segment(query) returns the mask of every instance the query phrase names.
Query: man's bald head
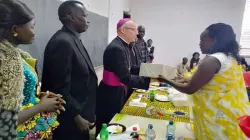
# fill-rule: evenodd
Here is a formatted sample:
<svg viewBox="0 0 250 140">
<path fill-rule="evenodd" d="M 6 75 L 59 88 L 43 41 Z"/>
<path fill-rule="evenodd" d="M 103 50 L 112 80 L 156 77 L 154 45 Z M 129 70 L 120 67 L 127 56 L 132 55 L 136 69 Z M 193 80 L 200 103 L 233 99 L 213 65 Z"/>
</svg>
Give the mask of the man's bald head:
<svg viewBox="0 0 250 140">
<path fill-rule="evenodd" d="M 118 29 L 117 27 L 117 32 L 118 36 L 122 37 L 126 42 L 127 40 L 127 44 L 128 43 L 135 41 L 135 40 L 137 37 L 137 25 L 134 21 L 129 19 L 125 21 L 123 21 L 123 19 L 119 21 L 117 25 Z M 122 22 L 122 25 L 119 24 Z M 121 26 L 118 26 L 119 25 Z"/>
<path fill-rule="evenodd" d="M 75 1 L 66 1 L 62 3 L 59 7 L 58 12 L 59 19 L 62 23 L 64 25 L 69 27 L 75 31 L 79 33 L 81 33 L 87 31 L 89 22 L 87 20 L 87 11 L 84 6 L 83 3 L 73 0 Z"/>
<path fill-rule="evenodd" d="M 64 24 L 70 20 L 69 17 L 70 14 L 72 14 L 73 9 L 79 8 L 80 6 L 84 7 L 83 3 L 82 3 L 78 1 L 67 1 L 65 2 L 64 2 L 59 6 L 58 11 L 59 20 Z"/>
</svg>

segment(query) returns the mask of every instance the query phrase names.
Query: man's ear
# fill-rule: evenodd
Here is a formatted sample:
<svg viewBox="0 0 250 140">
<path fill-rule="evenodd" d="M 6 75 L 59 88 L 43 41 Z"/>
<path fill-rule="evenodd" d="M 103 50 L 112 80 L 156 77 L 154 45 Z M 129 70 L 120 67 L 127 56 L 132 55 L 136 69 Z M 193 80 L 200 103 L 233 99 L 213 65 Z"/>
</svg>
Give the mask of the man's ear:
<svg viewBox="0 0 250 140">
<path fill-rule="evenodd" d="M 68 17 L 69 21 L 73 22 L 77 21 L 75 19 L 75 17 L 72 13 L 68 15 L 67 14 L 67 19 Z"/>
<path fill-rule="evenodd" d="M 125 28 L 121 28 L 120 31 L 122 33 L 126 32 L 125 31 Z"/>
</svg>

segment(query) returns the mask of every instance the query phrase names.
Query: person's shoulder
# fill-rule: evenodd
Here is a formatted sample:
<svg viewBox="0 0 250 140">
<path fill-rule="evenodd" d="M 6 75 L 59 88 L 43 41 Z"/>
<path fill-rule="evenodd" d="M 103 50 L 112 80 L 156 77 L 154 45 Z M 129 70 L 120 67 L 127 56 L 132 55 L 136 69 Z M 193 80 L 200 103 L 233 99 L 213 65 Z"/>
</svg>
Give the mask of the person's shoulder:
<svg viewBox="0 0 250 140">
<path fill-rule="evenodd" d="M 230 56 L 229 56 L 224 53 L 218 52 L 219 53 L 215 53 L 208 56 L 211 57 L 213 57 L 217 59 L 221 64 L 223 64 L 230 59 Z"/>
<path fill-rule="evenodd" d="M 124 54 L 124 50 L 120 43 L 114 40 L 114 41 L 111 42 L 106 49 L 104 53 L 104 57 L 107 56 L 113 55 L 114 57 L 115 55 L 122 56 Z"/>
<path fill-rule="evenodd" d="M 116 38 L 112 40 L 107 47 L 106 51 L 107 50 L 121 50 L 122 48 L 121 44 L 117 38 Z"/>
<path fill-rule="evenodd" d="M 179 63 L 177 66 L 178 68 L 182 66 L 182 63 Z"/>
<path fill-rule="evenodd" d="M 235 60 L 233 56 L 225 54 L 225 53 L 218 52 L 218 53 L 211 54 L 210 57 L 215 57 L 213 58 L 220 62 L 221 67 L 220 71 L 222 72 L 226 70 L 232 66 L 234 60 Z"/>
<path fill-rule="evenodd" d="M 62 30 L 57 31 L 51 38 L 50 41 L 60 41 L 69 42 L 73 41 L 73 39 L 70 33 L 66 32 Z"/>
<path fill-rule="evenodd" d="M 32 58 L 32 56 L 27 52 L 19 48 L 17 48 L 18 51 L 22 57 L 23 58 Z"/>
<path fill-rule="evenodd" d="M 136 44 L 140 44 L 141 43 L 141 39 L 139 38 L 138 37 L 135 43 Z"/>
<path fill-rule="evenodd" d="M 59 45 L 62 49 L 64 47 L 71 46 L 75 44 L 74 41 L 73 37 L 70 35 L 71 34 L 64 31 L 60 30 L 58 31 L 52 36 L 47 45 L 46 48 L 57 48 Z"/>
</svg>

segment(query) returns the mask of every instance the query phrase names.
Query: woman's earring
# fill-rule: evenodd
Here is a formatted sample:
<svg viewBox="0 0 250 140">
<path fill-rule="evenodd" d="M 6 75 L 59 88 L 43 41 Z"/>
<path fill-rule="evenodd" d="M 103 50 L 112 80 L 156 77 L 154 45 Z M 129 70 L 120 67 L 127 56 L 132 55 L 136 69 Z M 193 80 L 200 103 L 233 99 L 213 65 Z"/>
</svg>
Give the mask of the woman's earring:
<svg viewBox="0 0 250 140">
<path fill-rule="evenodd" d="M 16 37 L 18 36 L 18 33 L 14 33 L 13 36 Z"/>
</svg>

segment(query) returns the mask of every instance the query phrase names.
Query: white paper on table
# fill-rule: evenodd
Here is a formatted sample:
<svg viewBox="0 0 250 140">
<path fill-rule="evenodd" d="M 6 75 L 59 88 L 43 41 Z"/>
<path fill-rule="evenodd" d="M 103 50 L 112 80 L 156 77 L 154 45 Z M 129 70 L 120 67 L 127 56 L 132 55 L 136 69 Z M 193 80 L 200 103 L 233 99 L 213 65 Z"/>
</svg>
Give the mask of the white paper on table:
<svg viewBox="0 0 250 140">
<path fill-rule="evenodd" d="M 131 133 L 121 133 L 123 134 L 119 134 L 113 135 L 112 134 L 108 136 L 110 137 L 107 139 L 112 140 L 130 140 L 131 139 L 130 134 Z M 100 135 L 98 135 L 97 140 L 100 140 Z"/>
<path fill-rule="evenodd" d="M 131 100 L 134 102 L 140 102 L 141 98 L 142 97 L 135 99 Z"/>
<path fill-rule="evenodd" d="M 132 132 L 133 131 L 133 127 L 136 127 L 138 132 L 140 129 L 139 124 L 137 123 L 133 125 L 131 125 L 131 126 L 126 128 L 126 132 Z"/>
<path fill-rule="evenodd" d="M 145 103 L 134 101 L 130 101 L 129 104 L 129 106 L 142 107 L 146 107 L 147 105 L 147 103 Z"/>
<path fill-rule="evenodd" d="M 109 136 L 109 140 L 130 140 L 131 139 L 130 135 L 133 130 L 133 127 L 136 127 L 138 132 L 140 129 L 139 124 L 137 123 L 133 125 L 132 125 L 129 127 L 127 127 L 125 132 L 121 134 L 110 134 Z M 100 136 L 98 135 L 97 139 L 100 140 Z"/>
<path fill-rule="evenodd" d="M 142 94 L 138 94 L 138 97 L 141 98 L 144 96 Z"/>
<path fill-rule="evenodd" d="M 136 127 L 138 132 L 140 129 L 139 124 L 137 123 L 135 124 L 130 126 L 126 128 L 126 131 L 124 133 L 115 135 L 111 135 L 109 138 L 109 140 L 131 140 L 129 139 L 130 137 L 131 132 L 133 132 L 133 127 Z"/>
<path fill-rule="evenodd" d="M 109 140 L 131 140 L 130 133 L 122 133 L 124 134 L 111 135 L 109 136 Z"/>
</svg>

